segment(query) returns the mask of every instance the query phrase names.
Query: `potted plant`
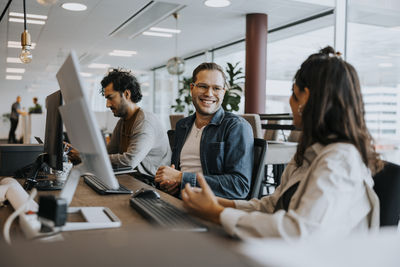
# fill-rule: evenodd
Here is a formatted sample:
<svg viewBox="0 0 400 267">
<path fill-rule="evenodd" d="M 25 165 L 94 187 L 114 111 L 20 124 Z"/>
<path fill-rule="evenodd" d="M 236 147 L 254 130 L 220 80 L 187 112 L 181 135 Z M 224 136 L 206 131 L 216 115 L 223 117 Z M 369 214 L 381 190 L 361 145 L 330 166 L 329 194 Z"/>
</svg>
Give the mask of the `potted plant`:
<svg viewBox="0 0 400 267">
<path fill-rule="evenodd" d="M 241 99 L 242 89 L 239 84 L 244 82 L 244 77 L 242 69 L 243 68 L 239 67 L 238 68 L 239 62 L 234 65 L 228 62 L 225 70 L 227 75 L 227 79 L 228 87 L 225 94 L 222 104 L 222 106 L 225 110 L 230 112 L 239 110 L 239 104 Z"/>
<path fill-rule="evenodd" d="M 4 113 L 3 115 L 2 113 L 2 119 L 3 123 L 9 123 L 10 121 L 10 115 L 12 114 L 8 113 Z"/>
<path fill-rule="evenodd" d="M 194 110 L 192 103 L 192 98 L 190 92 L 190 84 L 193 82 L 191 77 L 189 78 L 185 78 L 184 76 L 183 80 L 180 80 L 179 83 L 180 87 L 181 87 L 178 92 L 178 98 L 175 99 L 176 104 L 171 106 L 171 108 L 173 108 L 175 112 L 180 113 L 185 113 L 189 115 L 193 114 Z"/>
<path fill-rule="evenodd" d="M 239 110 L 239 104 L 241 99 L 242 89 L 239 84 L 243 82 L 244 78 L 242 68 L 238 67 L 239 63 L 238 61 L 236 64 L 227 63 L 225 70 L 227 78 L 228 88 L 226 88 L 226 92 L 222 104 L 222 106 L 225 110 L 230 112 Z M 189 115 L 193 114 L 194 110 L 192 103 L 192 100 L 190 92 L 190 84 L 193 82 L 191 77 L 189 78 L 183 78 L 179 83 L 181 87 L 178 92 L 178 98 L 175 99 L 176 104 L 171 106 L 174 112 L 181 113 L 185 113 Z"/>
</svg>

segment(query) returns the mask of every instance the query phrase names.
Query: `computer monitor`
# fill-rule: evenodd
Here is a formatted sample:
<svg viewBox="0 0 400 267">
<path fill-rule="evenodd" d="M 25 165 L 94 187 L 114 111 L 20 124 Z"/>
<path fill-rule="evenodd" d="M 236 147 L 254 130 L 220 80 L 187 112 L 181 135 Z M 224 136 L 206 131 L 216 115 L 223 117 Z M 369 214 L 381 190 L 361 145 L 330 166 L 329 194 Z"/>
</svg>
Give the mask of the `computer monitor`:
<svg viewBox="0 0 400 267">
<path fill-rule="evenodd" d="M 30 189 L 35 186 L 39 190 L 59 190 L 63 188 L 63 183 L 59 181 L 48 180 L 39 182 L 36 180 L 40 171 L 44 171 L 46 175 L 48 172 L 48 166 L 54 170 L 63 171 L 63 125 L 59 111 L 59 108 L 62 104 L 62 100 L 61 91 L 59 90 L 46 97 L 46 108 L 47 110 L 45 132 L 45 141 L 43 147 L 43 153 L 39 155 L 33 163 L 20 169 L 15 172 L 15 177 L 27 178 L 27 179 L 24 185 L 25 189 Z"/>
<path fill-rule="evenodd" d="M 89 106 L 89 102 L 86 95 L 86 90 L 79 74 L 80 70 L 78 60 L 75 53 L 71 52 L 61 67 L 56 75 L 65 103 L 66 104 L 59 108 L 70 140 L 72 145 L 79 151 L 82 162 L 81 166 L 79 166 L 79 170 L 93 175 L 98 183 L 105 187 L 108 191 L 102 193 L 119 193 L 121 188 L 114 174 L 102 136 L 93 113 Z M 94 183 L 90 184 L 93 188 Z"/>
<path fill-rule="evenodd" d="M 54 170 L 63 170 L 63 125 L 60 114 L 58 109 L 62 104 L 62 98 L 61 91 L 59 90 L 49 95 L 46 99 L 46 108 L 47 110 L 46 121 L 44 151 L 47 155 L 46 161 L 44 162 Z"/>
</svg>

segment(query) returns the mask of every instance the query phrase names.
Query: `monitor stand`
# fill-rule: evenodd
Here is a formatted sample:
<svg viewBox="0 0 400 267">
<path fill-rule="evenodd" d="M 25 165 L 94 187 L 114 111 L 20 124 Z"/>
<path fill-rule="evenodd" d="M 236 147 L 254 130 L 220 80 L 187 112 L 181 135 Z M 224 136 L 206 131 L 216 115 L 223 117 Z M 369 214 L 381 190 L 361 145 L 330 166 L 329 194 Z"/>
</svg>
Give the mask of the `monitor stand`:
<svg viewBox="0 0 400 267">
<path fill-rule="evenodd" d="M 116 228 L 121 226 L 121 222 L 117 216 L 107 207 L 68 207 L 68 217 L 75 215 L 81 216 L 86 221 L 82 222 L 68 222 L 63 226 L 61 227 L 61 231 L 69 231 L 82 230 L 97 229 L 112 228 Z"/>
<path fill-rule="evenodd" d="M 121 222 L 115 214 L 109 209 L 105 207 L 68 207 L 68 215 L 80 214 L 85 220 L 85 222 L 68 222 L 60 228 L 62 232 L 63 231 L 85 230 L 92 229 L 115 228 L 121 226 Z M 71 203 L 74 194 L 80 178 L 82 172 L 80 168 L 81 164 L 77 166 L 73 167 L 66 181 L 65 186 L 61 192 L 60 197 L 66 200 L 67 206 Z"/>
</svg>

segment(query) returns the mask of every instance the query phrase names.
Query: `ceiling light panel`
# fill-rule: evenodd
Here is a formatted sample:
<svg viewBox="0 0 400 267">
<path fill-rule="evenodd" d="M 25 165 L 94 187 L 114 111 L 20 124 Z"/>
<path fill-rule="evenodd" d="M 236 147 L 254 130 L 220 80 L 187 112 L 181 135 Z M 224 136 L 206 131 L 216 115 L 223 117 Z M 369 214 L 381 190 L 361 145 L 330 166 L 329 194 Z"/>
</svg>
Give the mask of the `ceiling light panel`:
<svg viewBox="0 0 400 267">
<path fill-rule="evenodd" d="M 26 23 L 27 22 L 29 24 L 35 24 L 44 25 L 45 23 L 45 21 L 41 20 L 37 20 L 27 19 Z M 12 22 L 24 23 L 24 19 L 20 18 L 9 18 L 9 21 Z"/>
<path fill-rule="evenodd" d="M 6 72 L 9 73 L 25 73 L 25 69 L 23 68 L 6 68 Z"/>
<path fill-rule="evenodd" d="M 114 53 L 126 54 L 130 54 L 132 55 L 137 54 L 137 52 L 132 50 L 113 50 Z"/>
<path fill-rule="evenodd" d="M 161 37 L 165 37 L 170 38 L 174 35 L 168 33 L 164 33 L 154 32 L 146 31 L 142 33 L 144 34 L 143 35 L 152 36 Z"/>
<path fill-rule="evenodd" d="M 151 27 L 150 30 L 152 31 L 161 32 L 174 33 L 179 34 L 181 31 L 182 30 L 176 29 L 163 28 L 157 27 Z"/>
<path fill-rule="evenodd" d="M 22 80 L 22 76 L 18 75 L 6 75 L 6 79 L 9 80 Z"/>
<path fill-rule="evenodd" d="M 74 3 L 70 2 L 72 3 L 66 3 L 62 4 L 62 8 L 63 8 L 70 11 L 83 11 L 87 9 L 87 6 L 83 4 L 78 3 Z"/>
<path fill-rule="evenodd" d="M 96 63 L 92 63 L 88 65 L 88 68 L 99 69 L 105 69 L 110 67 L 110 65 L 108 64 Z"/>
<path fill-rule="evenodd" d="M 7 57 L 6 61 L 8 62 L 6 63 L 15 63 L 22 64 L 21 60 L 19 58 L 13 57 Z"/>
<path fill-rule="evenodd" d="M 113 56 L 126 57 L 132 57 L 132 54 L 123 54 L 111 52 L 107 55 Z"/>
<path fill-rule="evenodd" d="M 230 5 L 232 3 L 228 0 L 207 0 L 204 2 L 204 6 L 205 5 L 209 7 L 213 7 L 217 8 L 222 7 L 226 7 Z"/>
<path fill-rule="evenodd" d="M 378 66 L 382 68 L 389 68 L 393 66 L 393 64 L 391 63 L 379 63 Z"/>
<path fill-rule="evenodd" d="M 114 50 L 108 54 L 111 56 L 115 56 L 126 57 L 130 57 L 137 54 L 137 52 L 136 51 L 124 50 Z"/>
<path fill-rule="evenodd" d="M 22 48 L 21 43 L 22 42 L 12 41 L 8 41 L 8 48 L 17 48 L 21 49 Z M 34 49 L 36 45 L 36 43 L 31 43 L 31 49 Z"/>
<path fill-rule="evenodd" d="M 80 75 L 83 77 L 91 77 L 92 75 L 92 73 L 80 72 Z"/>
<path fill-rule="evenodd" d="M 383 59 L 389 59 L 392 57 L 388 56 L 374 55 L 374 58 Z"/>
<path fill-rule="evenodd" d="M 26 14 L 27 19 L 28 18 L 44 20 L 47 20 L 47 16 L 43 15 L 30 14 Z M 24 16 L 24 14 L 23 13 L 11 12 L 10 11 L 9 16 L 14 17 L 18 17 L 23 18 Z"/>
</svg>

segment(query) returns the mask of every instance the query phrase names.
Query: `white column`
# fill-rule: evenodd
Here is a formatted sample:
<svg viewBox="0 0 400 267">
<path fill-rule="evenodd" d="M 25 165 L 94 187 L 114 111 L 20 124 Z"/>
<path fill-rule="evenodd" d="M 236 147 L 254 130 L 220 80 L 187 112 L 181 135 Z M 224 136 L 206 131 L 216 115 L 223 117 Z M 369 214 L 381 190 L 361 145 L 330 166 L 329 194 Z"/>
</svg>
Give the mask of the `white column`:
<svg viewBox="0 0 400 267">
<path fill-rule="evenodd" d="M 335 27 L 334 42 L 335 50 L 341 52 L 342 54 L 342 58 L 346 60 L 346 53 L 347 31 L 347 0 L 336 0 L 336 5 L 334 15 L 335 13 Z"/>
</svg>

